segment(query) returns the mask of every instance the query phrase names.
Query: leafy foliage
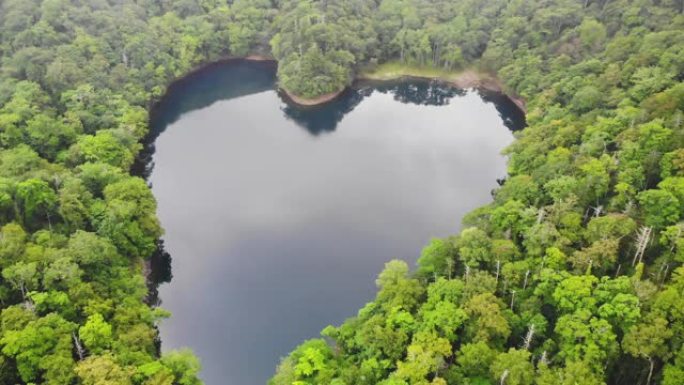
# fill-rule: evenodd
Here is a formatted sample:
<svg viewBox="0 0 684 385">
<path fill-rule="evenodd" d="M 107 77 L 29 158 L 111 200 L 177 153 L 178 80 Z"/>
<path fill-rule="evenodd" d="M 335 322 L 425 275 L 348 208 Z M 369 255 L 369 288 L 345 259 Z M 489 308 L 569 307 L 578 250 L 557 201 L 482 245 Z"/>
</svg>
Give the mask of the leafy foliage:
<svg viewBox="0 0 684 385">
<path fill-rule="evenodd" d="M 272 384 L 564 384 L 606 384 L 621 380 L 678 385 L 684 372 L 684 235 L 684 156 L 683 143 L 684 3 L 680 1 L 557 1 L 320 0 L 188 0 L 148 1 L 6 0 L 0 3 L 0 334 L 0 383 L 154 385 L 158 384 L 198 385 L 199 362 L 187 350 L 159 356 L 155 325 L 166 313 L 145 304 L 144 260 L 154 252 L 162 230 L 155 215 L 156 203 L 144 181 L 129 174 L 147 131 L 147 108 L 172 81 L 196 66 L 231 55 L 271 55 L 279 61 L 279 85 L 298 96 L 313 98 L 345 88 L 359 70 L 389 61 L 450 71 L 467 67 L 498 74 L 507 93 L 525 99 L 529 125 L 509 148 L 509 175 L 490 203 L 466 217 L 462 234 L 430 242 L 421 255 L 415 275 L 404 261 L 390 261 L 377 279 L 378 296 L 344 324 L 323 330 L 329 340 L 308 340 L 281 362 Z"/>
</svg>

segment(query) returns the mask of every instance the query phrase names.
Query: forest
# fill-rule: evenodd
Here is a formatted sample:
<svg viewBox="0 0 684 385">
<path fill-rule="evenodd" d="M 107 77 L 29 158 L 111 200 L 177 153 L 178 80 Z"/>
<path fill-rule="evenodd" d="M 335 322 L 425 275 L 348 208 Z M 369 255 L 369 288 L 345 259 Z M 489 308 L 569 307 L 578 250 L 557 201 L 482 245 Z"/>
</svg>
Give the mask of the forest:
<svg viewBox="0 0 684 385">
<path fill-rule="evenodd" d="M 342 325 L 324 328 L 322 338 L 305 341 L 280 363 L 270 385 L 424 385 L 428 384 L 515 385 L 681 384 L 684 380 L 684 69 L 684 0 L 2 0 L 0 9 L 0 384 L 93 385 L 199 385 L 200 362 L 187 349 L 160 354 L 156 324 L 170 315 L 150 301 L 146 275 L 163 233 L 155 212 L 157 206 L 146 181 L 131 171 L 148 130 L 148 110 L 172 81 L 201 65 L 226 58 L 259 55 L 277 59 L 279 86 L 308 99 L 345 89 L 361 71 L 388 62 L 456 71 L 468 68 L 497 75 L 508 93 L 525 99 L 528 125 L 506 151 L 509 158 L 508 176 L 492 194 L 492 202 L 464 217 L 462 233 L 427 243 L 414 270 L 405 261 L 390 261 L 377 278 L 377 297 Z"/>
</svg>

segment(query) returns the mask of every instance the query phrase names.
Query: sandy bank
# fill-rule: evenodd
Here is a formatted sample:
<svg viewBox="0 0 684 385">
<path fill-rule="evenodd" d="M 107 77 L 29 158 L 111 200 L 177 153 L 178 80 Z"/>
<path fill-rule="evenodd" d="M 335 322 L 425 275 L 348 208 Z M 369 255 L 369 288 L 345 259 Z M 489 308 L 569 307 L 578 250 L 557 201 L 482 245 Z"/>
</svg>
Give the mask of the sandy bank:
<svg viewBox="0 0 684 385">
<path fill-rule="evenodd" d="M 295 104 L 302 106 L 313 106 L 323 104 L 333 100 L 342 93 L 344 92 L 344 89 L 336 92 L 325 94 L 315 98 L 306 98 L 300 97 L 294 94 L 283 88 L 281 88 L 282 92 L 287 96 L 287 98 Z"/>
<path fill-rule="evenodd" d="M 426 68 L 405 66 L 395 64 L 379 65 L 375 70 L 362 72 L 356 78 L 360 80 L 387 81 L 397 80 L 403 78 L 416 78 L 440 81 L 458 88 L 477 88 L 495 92 L 504 93 L 510 99 L 524 112 L 526 112 L 526 107 L 524 99 L 516 95 L 512 95 L 504 92 L 504 88 L 502 82 L 493 75 L 469 69 L 457 72 Z"/>
</svg>

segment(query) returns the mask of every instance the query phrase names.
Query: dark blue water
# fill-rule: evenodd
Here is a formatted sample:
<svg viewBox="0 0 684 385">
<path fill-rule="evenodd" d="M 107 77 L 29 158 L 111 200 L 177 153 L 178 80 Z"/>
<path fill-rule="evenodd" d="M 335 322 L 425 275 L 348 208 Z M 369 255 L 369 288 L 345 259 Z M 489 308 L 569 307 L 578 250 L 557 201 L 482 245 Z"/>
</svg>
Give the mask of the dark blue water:
<svg viewBox="0 0 684 385">
<path fill-rule="evenodd" d="M 166 231 L 164 241 L 167 257 L 157 261 L 171 261 L 171 269 L 159 262 L 154 275 L 160 280 L 171 280 L 158 288 L 162 306 L 174 314 L 160 326 L 163 350 L 187 346 L 193 349 L 203 362 L 202 377 L 208 385 L 263 385 L 272 374 L 280 358 L 305 339 L 315 337 L 327 324 L 339 324 L 375 296 L 374 279 L 385 262 L 395 257 L 414 263 L 428 239 L 457 233 L 463 214 L 489 201 L 497 179 L 505 176 L 505 159 L 499 152 L 514 139 L 511 130 L 522 126 L 524 117 L 509 100 L 500 95 L 455 89 L 427 81 L 413 81 L 359 85 L 325 106 L 304 109 L 292 107 L 275 91 L 275 67 L 267 63 L 235 62 L 210 67 L 174 85 L 153 113 L 153 146 L 149 148 L 147 175 L 159 204 L 159 216 Z"/>
</svg>

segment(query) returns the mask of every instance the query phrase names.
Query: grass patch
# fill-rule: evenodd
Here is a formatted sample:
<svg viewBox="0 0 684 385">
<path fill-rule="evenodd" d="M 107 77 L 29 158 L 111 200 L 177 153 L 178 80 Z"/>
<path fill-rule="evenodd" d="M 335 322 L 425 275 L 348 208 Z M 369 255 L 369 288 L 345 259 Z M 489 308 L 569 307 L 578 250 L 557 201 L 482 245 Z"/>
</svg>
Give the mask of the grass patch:
<svg viewBox="0 0 684 385">
<path fill-rule="evenodd" d="M 361 71 L 360 77 L 375 80 L 392 80 L 404 76 L 408 76 L 430 78 L 437 78 L 447 80 L 457 79 L 463 72 L 462 70 L 447 70 L 430 66 L 426 66 L 412 65 L 394 61 L 381 64 L 376 66 L 371 69 Z"/>
</svg>

